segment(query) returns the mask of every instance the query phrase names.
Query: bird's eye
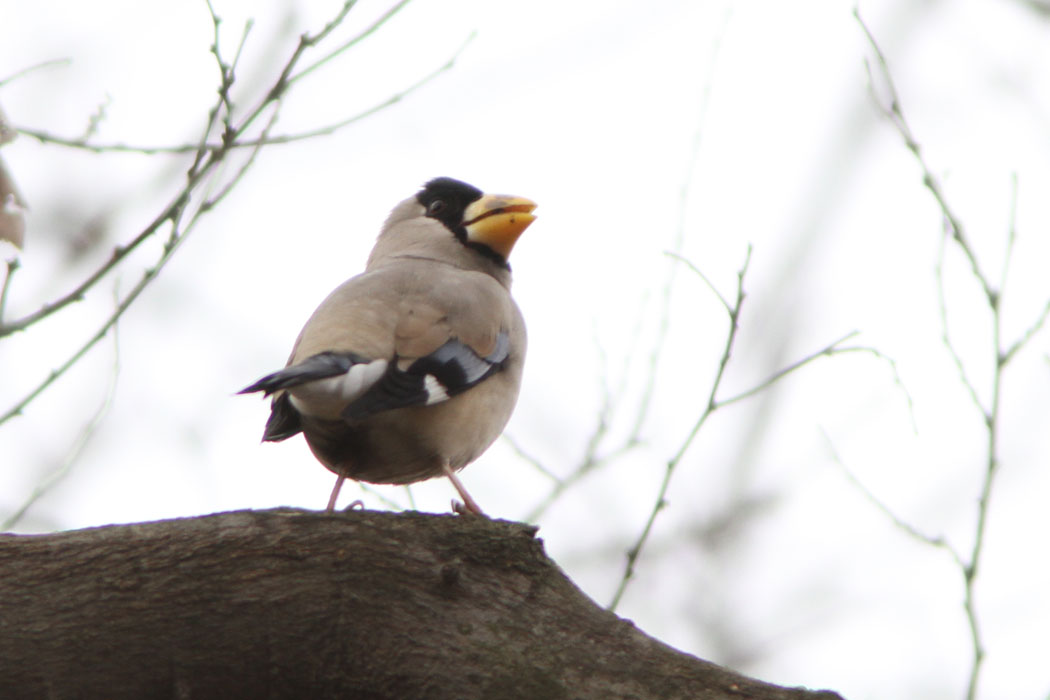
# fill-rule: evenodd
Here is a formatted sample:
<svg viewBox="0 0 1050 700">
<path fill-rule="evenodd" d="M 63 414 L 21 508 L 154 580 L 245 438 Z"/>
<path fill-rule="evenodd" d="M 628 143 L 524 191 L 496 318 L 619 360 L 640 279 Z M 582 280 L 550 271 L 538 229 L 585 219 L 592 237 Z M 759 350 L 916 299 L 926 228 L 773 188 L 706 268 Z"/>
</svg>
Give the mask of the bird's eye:
<svg viewBox="0 0 1050 700">
<path fill-rule="evenodd" d="M 446 210 L 447 206 L 446 201 L 439 199 L 435 199 L 427 206 L 427 212 L 428 216 L 434 216 L 441 213 Z"/>
</svg>

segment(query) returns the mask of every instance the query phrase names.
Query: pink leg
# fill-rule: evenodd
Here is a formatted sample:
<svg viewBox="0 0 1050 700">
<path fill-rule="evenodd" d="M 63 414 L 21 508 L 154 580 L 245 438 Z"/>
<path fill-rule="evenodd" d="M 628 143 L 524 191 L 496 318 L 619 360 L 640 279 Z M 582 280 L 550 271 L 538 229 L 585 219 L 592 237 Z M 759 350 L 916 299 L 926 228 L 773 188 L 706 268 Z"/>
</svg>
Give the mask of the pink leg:
<svg viewBox="0 0 1050 700">
<path fill-rule="evenodd" d="M 458 513 L 463 514 L 468 513 L 476 515 L 483 515 L 483 512 L 474 500 L 468 493 L 456 474 L 446 461 L 443 467 L 443 471 L 452 483 L 459 495 L 463 499 L 464 505 L 453 501 L 453 510 Z"/>
<path fill-rule="evenodd" d="M 346 478 L 343 476 L 338 476 L 334 487 L 331 493 L 326 510 L 328 512 L 333 512 L 342 486 Z"/>
</svg>

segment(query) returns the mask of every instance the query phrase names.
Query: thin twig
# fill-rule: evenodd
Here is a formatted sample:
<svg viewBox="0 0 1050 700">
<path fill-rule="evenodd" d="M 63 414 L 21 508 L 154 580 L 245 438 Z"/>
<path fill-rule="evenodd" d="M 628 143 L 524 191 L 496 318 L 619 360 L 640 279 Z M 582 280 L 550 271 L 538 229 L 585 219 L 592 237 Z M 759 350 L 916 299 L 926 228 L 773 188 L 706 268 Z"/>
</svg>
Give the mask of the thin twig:
<svg viewBox="0 0 1050 700">
<path fill-rule="evenodd" d="M 95 112 L 89 116 L 87 125 L 83 134 L 79 139 L 86 141 L 96 134 L 100 126 L 106 117 L 107 113 L 107 107 L 111 104 L 112 100 L 111 96 L 107 94 L 102 102 L 97 107 Z"/>
<path fill-rule="evenodd" d="M 608 383 L 603 384 L 603 402 L 598 423 L 588 440 L 583 458 L 566 478 L 558 479 L 548 494 L 526 517 L 526 521 L 534 522 L 570 487 L 596 468 L 608 463 L 642 444 L 641 434 L 649 416 L 656 387 L 656 380 L 670 328 L 671 305 L 678 265 L 671 263 L 668 267 L 660 292 L 656 335 L 653 340 L 646 365 L 646 378 L 642 384 L 642 394 L 637 404 L 632 425 L 625 439 L 616 446 L 598 453 L 609 433 L 609 427 L 615 402 L 609 392 Z M 707 79 L 701 89 L 700 110 L 679 192 L 677 223 L 671 249 L 667 254 L 692 265 L 679 256 L 685 241 L 688 202 L 705 130 L 707 113 L 713 80 Z M 633 345 L 627 352 L 628 360 L 615 394 L 621 397 L 635 363 L 630 360 L 636 355 Z M 712 67 L 717 61 L 727 20 L 712 45 Z M 631 335 L 633 343 L 642 337 L 640 330 Z M 639 314 L 637 322 L 640 329 L 645 314 Z"/>
<path fill-rule="evenodd" d="M 986 413 L 984 409 L 976 387 L 970 379 L 964 363 L 960 354 L 953 343 L 949 329 L 947 303 L 947 294 L 944 281 L 943 270 L 946 251 L 946 244 L 950 237 L 947 233 L 942 239 L 934 269 L 934 275 L 936 284 L 939 313 L 941 324 L 941 339 L 949 354 L 957 370 L 961 382 L 968 392 L 973 402 L 981 410 L 982 416 Z"/>
<path fill-rule="evenodd" d="M 1011 201 L 1009 219 L 1009 227 L 1000 288 L 1001 295 L 1005 287 L 1008 270 L 1016 240 L 1016 218 L 1018 183 L 1016 172 L 1012 177 Z M 1007 349 L 1002 353 L 1001 360 L 1003 365 L 1008 364 L 1013 357 L 1023 347 L 1036 335 L 1041 331 L 1050 314 L 1050 300 L 1048 300 L 1043 309 L 1029 328 L 1025 330 L 1017 340 Z"/>
<path fill-rule="evenodd" d="M 363 482 L 356 482 L 358 486 L 363 492 L 372 496 L 378 500 L 388 508 L 398 511 L 406 510 L 403 505 L 384 495 L 379 490 L 372 487 Z M 411 502 L 411 493 L 408 494 Z M 415 509 L 413 505 L 412 509 Z"/>
<path fill-rule="evenodd" d="M 60 59 L 53 59 L 45 61 L 23 68 L 8 76 L 0 79 L 0 88 L 30 73 L 39 70 L 55 66 L 63 65 L 68 65 L 72 63 L 71 58 L 62 58 Z"/>
<path fill-rule="evenodd" d="M 297 133 L 272 135 L 264 139 L 260 138 L 239 139 L 233 143 L 206 143 L 207 151 L 228 150 L 294 143 L 332 134 L 346 127 L 373 115 L 399 102 L 427 85 L 443 73 L 451 69 L 468 46 L 476 37 L 476 33 L 471 33 L 449 59 L 436 69 L 419 80 L 369 108 L 336 122 Z M 144 155 L 196 153 L 201 144 L 185 144 L 173 146 L 154 146 L 117 143 L 99 144 L 88 143 L 80 139 L 71 139 L 40 130 L 26 127 L 15 127 L 16 131 L 41 142 L 98 153 L 135 153 Z"/>
<path fill-rule="evenodd" d="M 278 78 L 268 92 L 240 125 L 237 130 L 239 134 L 243 134 L 270 102 L 282 97 L 289 87 L 289 79 L 291 75 L 305 51 L 321 42 L 340 25 L 355 4 L 357 0 L 346 0 L 343 6 L 333 18 L 316 34 L 304 34 L 300 36 L 300 40 L 282 69 Z"/>
<path fill-rule="evenodd" d="M 597 414 L 596 424 L 589 436 L 580 459 L 567 476 L 560 478 L 550 473 L 555 482 L 544 498 L 522 519 L 526 522 L 535 522 L 569 489 L 594 470 L 609 463 L 638 446 L 640 442 L 636 436 L 631 435 L 616 447 L 605 451 L 599 455 L 603 442 L 609 433 L 614 407 L 614 399 L 606 380 L 601 382 L 602 402 Z M 604 349 L 601 344 L 596 342 L 597 351 L 600 362 L 606 368 L 601 373 L 602 378 L 609 375 Z"/>
<path fill-rule="evenodd" d="M 107 386 L 100 405 L 76 438 L 59 467 L 36 484 L 32 492 L 17 510 L 0 523 L 0 530 L 7 532 L 19 523 L 31 507 L 69 474 L 82 453 L 96 433 L 111 409 L 120 372 L 119 324 L 114 324 L 112 329 L 113 349 L 113 358 Z M 114 288 L 114 300 L 118 298 L 117 290 Z"/>
<path fill-rule="evenodd" d="M 222 120 L 224 125 L 223 138 L 224 143 L 233 139 L 234 129 L 232 122 L 234 108 L 229 93 L 231 87 L 235 80 L 231 66 L 224 61 L 220 52 L 220 33 L 221 19 L 216 12 L 211 0 L 205 0 L 212 20 L 213 28 L 213 40 L 210 50 L 216 61 L 220 76 L 220 85 L 219 89 L 220 101 L 219 105 L 220 109 L 216 110 L 216 115 L 222 112 Z M 247 37 L 247 28 L 242 38 L 242 45 Z"/>
<path fill-rule="evenodd" d="M 3 319 L 11 283 L 14 273 L 20 268 L 20 259 L 16 257 L 5 261 L 5 267 L 6 271 L 2 287 L 0 287 L 0 327 L 3 327 Z"/>
<path fill-rule="evenodd" d="M 45 131 L 24 126 L 17 126 L 16 131 L 39 142 L 92 152 L 97 154 L 108 153 L 134 153 L 146 155 L 163 154 L 182 154 L 194 152 L 198 149 L 198 144 L 186 144 L 175 146 L 149 146 L 118 143 L 92 144 L 78 138 L 71 138 L 62 136 Z M 210 144 L 210 148 L 220 148 L 219 144 Z"/>
<path fill-rule="evenodd" d="M 714 403 L 713 408 L 721 408 L 750 397 L 766 389 L 787 375 L 801 368 L 822 356 L 832 356 L 838 354 L 863 351 L 878 354 L 873 348 L 861 347 L 840 348 L 838 346 L 857 335 L 859 331 L 851 331 L 820 349 L 807 355 L 777 371 L 766 379 L 747 390 L 723 400 L 719 400 Z"/>
<path fill-rule="evenodd" d="M 710 290 L 714 293 L 728 313 L 732 314 L 732 307 L 728 300 L 722 295 L 710 279 L 691 261 L 672 251 L 664 251 L 666 255 L 685 265 L 701 279 Z"/>
<path fill-rule="evenodd" d="M 172 147 L 141 147 L 122 144 L 94 145 L 81 141 L 59 137 L 35 130 L 19 128 L 20 132 L 43 141 L 96 152 L 135 152 L 144 154 L 167 153 L 194 153 L 196 157 L 190 169 L 192 174 L 179 196 L 171 205 L 128 243 L 115 248 L 110 258 L 69 293 L 10 323 L 0 323 L 0 337 L 19 331 L 84 298 L 85 293 L 107 274 L 171 217 L 182 199 L 198 185 L 205 172 L 222 160 L 229 151 L 240 148 L 256 148 L 269 145 L 291 143 L 330 134 L 376 113 L 398 102 L 421 88 L 452 67 L 475 35 L 471 34 L 450 59 L 420 80 L 376 105 L 341 121 L 302 133 L 277 136 L 266 135 L 248 139 L 242 138 L 245 130 L 276 98 L 263 103 L 231 133 L 224 133 L 223 143 L 208 143 L 206 139 L 222 105 L 231 106 L 228 94 L 232 73 L 223 68 L 219 105 L 209 113 L 208 128 L 203 131 L 204 137 L 199 143 Z M 271 88 L 270 96 L 284 92 Z M 242 38 L 242 43 L 250 27 L 249 23 Z M 282 74 L 292 69 L 286 64 Z"/>
<path fill-rule="evenodd" d="M 20 319 L 0 325 L 0 337 L 19 331 L 84 298 L 85 293 L 167 222 L 175 222 L 189 201 L 191 193 L 210 171 L 225 155 L 225 150 L 218 149 L 211 152 L 206 160 L 206 141 L 221 107 L 227 100 L 228 85 L 226 71 L 223 72 L 218 101 L 210 111 L 195 158 L 187 174 L 187 180 L 182 190 L 168 206 L 127 244 L 114 248 L 110 258 L 72 291 L 52 302 L 45 303 L 42 307 Z M 23 401 L 0 418 L 0 423 L 21 412 L 25 405 L 54 381 L 58 377 L 54 373 Z M 98 336 L 84 348 L 85 352 L 103 336 Z M 173 231 L 177 231 L 177 225 L 173 225 Z M 216 50 L 215 55 L 222 64 Z"/>
<path fill-rule="evenodd" d="M 890 103 L 888 107 L 876 99 L 880 109 L 889 117 L 923 170 L 923 182 L 933 195 L 943 214 L 950 237 L 959 247 L 969 262 L 973 276 L 982 289 L 991 312 L 991 343 L 995 358 L 992 375 L 991 395 L 987 406 L 982 402 L 960 355 L 952 344 L 948 330 L 947 296 L 943 279 L 945 244 L 943 240 L 935 271 L 937 282 L 943 340 L 975 407 L 982 417 L 988 436 L 984 471 L 977 508 L 973 543 L 967 560 L 955 555 L 964 580 L 964 609 L 970 633 L 973 656 L 967 687 L 967 700 L 975 700 L 985 654 L 975 601 L 975 586 L 983 555 L 992 493 L 999 469 L 999 436 L 1003 375 L 1009 362 L 1043 327 L 1050 313 L 1050 299 L 1031 326 L 1005 351 L 1002 335 L 1002 300 L 1016 239 L 1017 178 L 1013 177 L 1009 222 L 999 289 L 995 290 L 981 269 L 960 223 L 949 205 L 943 191 L 921 154 L 921 149 L 907 124 L 887 63 L 872 33 L 854 9 L 854 15 L 876 55 L 881 74 L 889 89 Z M 870 65 L 866 62 L 873 92 L 874 88 Z"/>
<path fill-rule="evenodd" d="M 260 137 L 244 139 L 228 144 L 210 142 L 205 145 L 208 151 L 231 150 L 273 145 L 290 144 L 332 134 L 399 102 L 420 89 L 451 68 L 475 35 L 471 34 L 466 41 L 448 61 L 418 81 L 371 107 L 336 122 L 297 133 L 272 135 L 264 139 Z M 184 144 L 173 146 L 152 146 L 117 143 L 97 144 L 88 143 L 82 140 L 64 137 L 40 130 L 26 127 L 16 127 L 17 132 L 42 142 L 97 153 L 135 153 L 145 155 L 196 153 L 201 144 Z"/>
<path fill-rule="evenodd" d="M 409 509 L 414 511 L 418 510 L 416 504 L 412 487 L 410 484 L 406 484 L 404 487 Z M 400 504 L 396 508 L 401 509 Z"/>
<path fill-rule="evenodd" d="M 610 389 L 608 379 L 610 374 L 608 357 L 595 329 L 593 339 L 599 367 L 598 378 L 601 395 L 601 402 L 596 415 L 595 426 L 590 432 L 581 456 L 567 476 L 559 478 L 535 462 L 545 472 L 550 474 L 554 483 L 544 498 L 522 519 L 526 522 L 537 522 L 542 516 L 566 490 L 578 482 L 590 472 L 608 461 L 607 456 L 599 458 L 597 453 L 610 430 L 611 420 L 614 407 L 613 393 Z"/>
<path fill-rule="evenodd" d="M 395 104 L 427 85 L 441 74 L 451 69 L 464 51 L 477 35 L 472 32 L 464 42 L 445 63 L 416 82 L 404 89 L 393 94 L 383 101 L 356 114 L 334 123 L 295 134 L 272 136 L 265 141 L 265 145 L 274 144 L 286 144 L 331 134 L 345 127 L 362 120 Z M 239 142 L 241 146 L 254 145 L 251 140 Z"/>
<path fill-rule="evenodd" d="M 365 29 L 327 54 L 288 79 L 288 85 L 293 84 L 340 55 L 374 33 L 383 26 L 395 15 L 408 4 L 411 0 L 401 0 Z M 346 3 L 352 7 L 353 3 Z"/>
<path fill-rule="evenodd" d="M 505 432 L 502 436 L 503 440 L 519 457 L 533 466 L 538 471 L 546 477 L 556 483 L 562 480 L 548 468 L 537 458 L 522 447 L 518 441 Z"/>
<path fill-rule="evenodd" d="M 616 591 L 608 607 L 611 611 L 615 611 L 635 570 L 635 565 L 650 534 L 657 515 L 666 505 L 666 498 L 671 478 L 682 458 L 705 423 L 717 406 L 715 399 L 737 336 L 739 315 L 745 297 L 744 290 L 744 281 L 751 257 L 752 250 L 749 245 L 744 263 L 739 271 L 735 304 L 728 310 L 729 324 L 726 340 L 715 377 L 712 383 L 704 409 L 699 417 L 673 457 L 667 462 L 663 479 L 654 505 L 640 535 L 628 551 L 624 570 Z"/>
<path fill-rule="evenodd" d="M 190 200 L 189 195 L 222 157 L 222 152 L 216 152 L 203 161 L 198 157 L 187 173 L 187 182 L 178 199 L 167 208 L 161 218 L 157 219 L 147 230 L 151 234 L 167 221 L 171 221 L 171 232 L 160 256 L 154 265 L 146 270 L 136 284 L 94 334 L 90 337 L 62 364 L 51 372 L 44 380 L 0 417 L 0 425 L 23 412 L 24 408 L 76 364 L 117 322 L 124 313 L 165 266 L 193 229 L 201 216 L 215 206 L 230 190 L 232 185 L 240 181 L 260 150 L 260 146 L 255 148 L 246 162 L 226 186 L 214 198 L 203 201 L 180 234 L 180 224 Z M 204 130 L 205 134 L 212 127 L 218 108 L 224 101 L 222 94 Z M 266 128 L 272 127 L 277 114 L 275 109 Z M 138 239 L 145 238 L 141 233 Z"/>
<path fill-rule="evenodd" d="M 924 544 L 943 549 L 948 553 L 959 567 L 965 567 L 962 557 L 945 537 L 928 535 L 909 523 L 898 515 L 872 492 L 847 466 L 836 449 L 830 437 L 822 427 L 821 434 L 834 463 L 839 467 L 844 475 L 861 494 L 895 526 L 912 538 Z"/>
<path fill-rule="evenodd" d="M 948 329 L 947 304 L 942 272 L 946 246 L 942 243 L 935 270 L 942 325 L 942 338 L 977 409 L 984 420 L 988 433 L 987 463 L 978 504 L 974 541 L 969 560 L 957 559 L 964 582 L 964 610 L 971 638 L 972 660 L 967 686 L 967 700 L 975 700 L 985 652 L 979 627 L 974 592 L 979 559 L 982 552 L 992 485 L 997 469 L 997 430 L 1003 355 L 1000 342 L 1000 295 L 993 290 L 981 269 L 963 231 L 962 225 L 949 205 L 941 187 L 922 156 L 920 147 L 907 124 L 887 62 L 876 40 L 855 9 L 854 15 L 876 55 L 881 74 L 890 91 L 890 103 L 888 107 L 876 98 L 879 108 L 895 127 L 923 171 L 923 182 L 938 203 L 945 220 L 947 231 L 969 260 L 973 276 L 981 286 L 992 312 L 993 324 L 993 340 L 996 360 L 990 409 L 985 408 L 959 354 L 952 343 Z M 874 82 L 870 64 L 865 61 L 873 94 Z"/>
<path fill-rule="evenodd" d="M 70 292 L 54 301 L 46 303 L 37 310 L 11 322 L 0 324 L 0 337 L 20 331 L 63 308 L 75 302 L 81 301 L 87 291 L 116 266 L 134 249 L 151 236 L 172 217 L 175 211 L 185 205 L 188 195 L 185 187 L 165 209 L 127 244 L 114 248 L 109 259 L 100 267 L 93 272 L 79 285 Z M 186 186 L 195 186 L 196 181 Z"/>
<path fill-rule="evenodd" d="M 745 295 L 744 282 L 751 255 L 750 245 L 745 261 L 739 272 L 735 300 L 727 309 L 730 325 L 714 379 L 710 389 L 705 407 L 677 451 L 667 463 L 662 481 L 652 509 L 639 537 L 628 550 L 625 568 L 616 591 L 609 606 L 614 611 L 621 601 L 627 586 L 633 576 L 638 559 L 650 535 L 657 516 L 667 504 L 666 498 L 673 475 L 705 423 L 716 411 L 768 388 L 788 374 L 797 370 L 824 356 L 832 356 L 843 352 L 872 351 L 867 348 L 856 348 L 844 349 L 838 346 L 855 335 L 854 331 L 776 372 L 772 376 L 749 389 L 723 401 L 717 398 L 723 377 L 734 347 L 739 326 L 739 319 Z"/>
<path fill-rule="evenodd" d="M 592 454 L 585 456 L 577 466 L 567 476 L 559 478 L 555 476 L 557 480 L 541 502 L 521 519 L 525 522 L 535 522 L 569 489 L 594 470 L 611 462 L 637 447 L 638 443 L 623 442 L 616 447 L 604 452 L 600 455 Z"/>
<path fill-rule="evenodd" d="M 854 8 L 853 14 L 868 40 L 876 57 L 880 74 L 886 86 L 889 98 L 888 105 L 879 99 L 875 91 L 875 79 L 869 62 L 865 59 L 865 66 L 869 80 L 869 84 L 875 103 L 896 129 L 920 166 L 923 176 L 923 183 L 933 195 L 950 227 L 951 233 L 970 263 L 975 277 L 980 283 L 987 298 L 991 301 L 998 295 L 988 283 L 988 279 L 982 272 L 961 221 L 949 204 L 938 179 L 933 174 L 922 153 L 920 145 L 914 136 L 904 115 L 899 96 L 886 59 L 873 35 L 861 17 L 858 9 Z"/>
<path fill-rule="evenodd" d="M 1005 251 L 999 283 L 999 292 L 1001 296 L 1004 293 L 1015 246 L 1017 235 L 1016 224 L 1018 193 L 1018 174 L 1015 172 L 1011 174 L 1011 192 L 1009 208 L 1007 238 Z"/>
<path fill-rule="evenodd" d="M 1022 335 L 1002 354 L 1001 358 L 1004 364 L 1008 363 L 1017 353 L 1020 350 L 1025 346 L 1042 330 L 1050 316 L 1050 301 L 1049 299 L 1032 325 L 1022 333 Z"/>
<path fill-rule="evenodd" d="M 121 302 L 97 331 L 91 336 L 63 363 L 49 373 L 47 377 L 24 397 L 0 416 L 0 424 L 22 413 L 26 406 L 62 376 L 82 358 L 96 343 L 102 339 L 155 276 L 168 258 L 166 253 L 161 259 L 161 263 L 145 272 L 137 284 Z"/>
<path fill-rule="evenodd" d="M 700 91 L 700 105 L 681 183 L 679 187 L 676 228 L 669 255 L 680 259 L 686 237 L 689 196 L 692 189 L 697 165 L 706 132 L 708 110 L 710 105 L 715 73 L 722 47 L 722 43 L 728 23 L 728 13 L 723 19 L 710 46 L 709 72 L 703 81 Z M 671 263 L 668 267 L 661 292 L 657 333 L 653 343 L 647 366 L 647 376 L 627 443 L 633 445 L 638 444 L 640 435 L 649 416 L 653 397 L 655 393 L 657 373 L 670 330 L 672 298 L 677 274 L 677 265 Z"/>
</svg>

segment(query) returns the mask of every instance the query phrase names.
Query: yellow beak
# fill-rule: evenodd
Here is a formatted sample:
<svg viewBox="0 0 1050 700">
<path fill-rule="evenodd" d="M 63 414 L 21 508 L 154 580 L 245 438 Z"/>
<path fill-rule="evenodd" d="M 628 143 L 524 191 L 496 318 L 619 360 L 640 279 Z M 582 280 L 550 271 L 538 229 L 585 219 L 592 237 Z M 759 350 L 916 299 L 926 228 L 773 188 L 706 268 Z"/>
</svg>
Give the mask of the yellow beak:
<svg viewBox="0 0 1050 700">
<path fill-rule="evenodd" d="M 467 233 L 467 240 L 487 246 L 506 260 L 520 235 L 536 219 L 532 212 L 538 206 L 533 202 L 525 198 L 505 195 L 484 195 L 482 198 L 470 204 L 464 212 L 464 227 Z"/>
</svg>

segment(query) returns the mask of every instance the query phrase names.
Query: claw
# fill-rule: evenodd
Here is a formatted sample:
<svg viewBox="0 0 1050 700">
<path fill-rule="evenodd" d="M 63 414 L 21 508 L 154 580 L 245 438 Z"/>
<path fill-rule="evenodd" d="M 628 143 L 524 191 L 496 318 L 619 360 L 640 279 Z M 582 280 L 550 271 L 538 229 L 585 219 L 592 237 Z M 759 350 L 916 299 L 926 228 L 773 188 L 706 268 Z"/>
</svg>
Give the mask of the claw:
<svg viewBox="0 0 1050 700">
<path fill-rule="evenodd" d="M 463 500 L 463 504 L 453 499 L 452 504 L 452 511 L 461 515 L 484 515 L 483 512 L 467 491 L 447 462 L 443 465 L 443 471 L 452 483 Z"/>
</svg>

